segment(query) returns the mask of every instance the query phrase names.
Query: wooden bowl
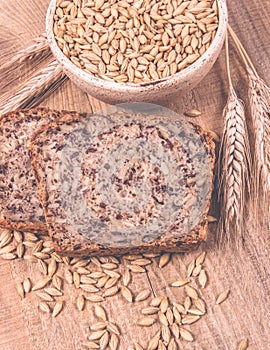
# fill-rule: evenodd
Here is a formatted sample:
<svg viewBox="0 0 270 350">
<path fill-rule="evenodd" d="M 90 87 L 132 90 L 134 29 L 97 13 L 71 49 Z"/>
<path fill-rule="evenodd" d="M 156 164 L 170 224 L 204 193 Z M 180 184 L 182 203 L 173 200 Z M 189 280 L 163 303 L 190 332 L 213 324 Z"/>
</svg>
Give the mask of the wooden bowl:
<svg viewBox="0 0 270 350">
<path fill-rule="evenodd" d="M 216 35 L 206 52 L 191 65 L 179 72 L 166 78 L 150 82 L 138 84 L 132 83 L 120 83 L 108 81 L 97 77 L 79 68 L 69 60 L 58 46 L 53 31 L 53 25 L 56 6 L 56 0 L 51 0 L 47 13 L 46 24 L 47 37 L 52 53 L 57 61 L 61 64 L 66 75 L 82 90 L 99 99 L 109 103 L 116 103 L 137 101 L 140 102 L 156 102 L 159 100 L 163 100 L 175 94 L 183 94 L 194 87 L 205 77 L 212 67 L 219 55 L 225 40 L 228 20 L 226 0 L 217 0 L 219 12 L 219 24 Z"/>
</svg>

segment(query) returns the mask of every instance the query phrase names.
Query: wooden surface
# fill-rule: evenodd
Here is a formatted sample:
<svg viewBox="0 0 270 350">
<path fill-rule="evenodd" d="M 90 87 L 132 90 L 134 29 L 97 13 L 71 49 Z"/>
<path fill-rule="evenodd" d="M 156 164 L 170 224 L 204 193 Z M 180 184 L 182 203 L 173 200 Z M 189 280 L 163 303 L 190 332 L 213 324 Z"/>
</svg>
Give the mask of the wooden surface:
<svg viewBox="0 0 270 350">
<path fill-rule="evenodd" d="M 181 349 L 198 350 L 232 350 L 237 349 L 237 342 L 244 338 L 249 338 L 249 350 L 270 350 L 270 305 L 269 301 L 270 287 L 270 269 L 269 258 L 270 254 L 269 233 L 266 229 L 257 232 L 253 224 L 251 212 L 249 230 L 246 235 L 243 248 L 228 247 L 221 253 L 214 244 L 215 226 L 211 226 L 208 241 L 203 248 L 208 252 L 205 265 L 209 278 L 209 283 L 205 290 L 201 290 L 203 297 L 206 301 L 208 314 L 190 328 L 196 339 L 194 343 L 181 342 Z M 35 265 L 18 259 L 11 262 L 0 260 L 0 350 L 7 350 L 80 350 L 82 341 L 86 339 L 89 325 L 93 323 L 93 308 L 90 302 L 82 313 L 77 311 L 74 305 L 76 296 L 80 293 L 72 286 L 65 287 L 65 295 L 66 305 L 61 315 L 54 319 L 40 312 L 37 307 L 37 298 L 31 293 L 21 301 L 14 286 L 28 276 L 34 281 L 38 279 L 39 273 Z M 270 84 L 270 23 L 269 19 L 270 7 L 270 0 L 231 0 L 228 2 L 230 22 L 249 53 L 260 75 Z M 2 60 L 7 53 L 26 46 L 32 38 L 44 31 L 45 15 L 49 0 L 0 0 L 0 33 L 1 55 Z M 195 89 L 184 96 L 167 102 L 167 107 L 181 114 L 189 108 L 199 108 L 202 112 L 202 117 L 197 122 L 220 134 L 222 129 L 222 109 L 226 101 L 226 92 L 227 86 L 223 52 L 210 73 Z M 134 324 L 138 317 L 141 306 L 128 304 L 119 295 L 108 299 L 105 303 L 110 319 L 118 324 L 121 329 L 121 338 L 120 349 L 127 350 L 128 346 L 138 341 L 145 347 L 150 338 L 155 332 L 155 326 L 144 331 Z M 174 302 L 180 298 L 179 290 L 170 288 L 169 283 L 181 277 L 185 267 L 199 252 L 183 255 L 174 255 L 171 263 L 162 269 L 158 268 L 156 263 L 147 267 L 149 277 L 157 295 L 167 294 Z M 53 108 L 88 112 L 100 110 L 105 104 L 78 90 L 71 82 L 67 81 L 59 90 L 41 104 Z M 231 63 L 234 83 L 239 96 L 247 103 L 247 87 L 245 74 L 234 49 L 231 45 Z M 147 276 L 142 274 L 133 278 L 131 289 L 135 293 L 149 286 Z M 219 306 L 214 305 L 217 294 L 227 288 L 232 290 L 228 300 Z"/>
</svg>

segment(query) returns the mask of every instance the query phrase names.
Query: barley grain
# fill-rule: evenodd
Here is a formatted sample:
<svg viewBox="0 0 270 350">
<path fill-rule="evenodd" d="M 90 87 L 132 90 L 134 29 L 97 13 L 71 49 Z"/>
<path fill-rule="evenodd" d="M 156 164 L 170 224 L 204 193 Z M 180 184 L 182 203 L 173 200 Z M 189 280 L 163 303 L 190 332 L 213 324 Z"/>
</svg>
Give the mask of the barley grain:
<svg viewBox="0 0 270 350">
<path fill-rule="evenodd" d="M 18 283 L 16 284 L 16 288 L 18 292 L 18 293 L 22 300 L 24 297 L 25 292 L 24 290 L 23 283 Z"/>
<path fill-rule="evenodd" d="M 110 335 L 109 337 L 109 332 L 106 331 L 102 336 L 100 339 L 99 345 L 101 350 L 107 349 L 106 348 L 109 343 Z"/>
<path fill-rule="evenodd" d="M 90 328 L 92 331 L 103 330 L 107 327 L 107 322 L 100 321 L 100 322 L 95 323 L 95 324 L 90 326 Z"/>
<path fill-rule="evenodd" d="M 143 290 L 137 294 L 136 298 L 135 296 L 135 301 L 137 302 L 145 300 L 151 295 L 151 290 L 147 289 L 146 289 L 144 290 Z"/>
<path fill-rule="evenodd" d="M 92 334 L 88 336 L 88 340 L 95 341 L 93 340 L 98 340 L 107 332 L 104 328 L 103 330 L 98 330 L 91 333 Z"/>
<path fill-rule="evenodd" d="M 45 302 L 40 302 L 38 305 L 41 311 L 45 312 L 46 313 L 50 313 L 51 311 L 49 305 Z"/>
<path fill-rule="evenodd" d="M 118 328 L 114 323 L 110 322 L 108 322 L 107 325 L 107 329 L 108 331 L 117 335 L 120 335 L 120 332 Z"/>
<path fill-rule="evenodd" d="M 184 279 L 182 280 L 178 280 L 172 283 L 171 284 L 172 287 L 179 287 L 183 286 L 191 281 L 189 280 L 191 279 Z"/>
<path fill-rule="evenodd" d="M 92 302 L 96 303 L 104 301 L 105 299 L 101 296 L 97 294 L 87 294 L 89 295 L 85 296 L 86 299 Z"/>
<path fill-rule="evenodd" d="M 27 278 L 23 281 L 23 285 L 24 291 L 25 293 L 29 293 L 31 289 L 31 283 L 29 278 Z"/>
<path fill-rule="evenodd" d="M 121 286 L 121 288 L 120 288 L 122 296 L 127 300 L 127 301 L 132 303 L 133 299 L 132 293 L 131 292 L 129 288 L 125 286 Z"/>
<path fill-rule="evenodd" d="M 108 297 L 113 296 L 117 294 L 119 290 L 119 288 L 116 284 L 116 286 L 114 286 L 110 288 L 105 290 L 102 295 L 104 297 Z"/>
<path fill-rule="evenodd" d="M 117 335 L 113 333 L 112 332 L 111 337 L 109 343 L 109 348 L 112 350 L 116 350 L 118 349 L 119 339 Z"/>
<path fill-rule="evenodd" d="M 51 279 L 50 277 L 46 277 L 40 280 L 35 284 L 34 285 L 32 288 L 32 291 L 38 290 L 43 288 L 48 284 Z"/>
<path fill-rule="evenodd" d="M 142 314 L 145 315 L 150 315 L 157 314 L 159 310 L 159 308 L 158 307 L 148 306 L 150 307 L 143 308 L 141 311 Z"/>
<path fill-rule="evenodd" d="M 156 321 L 156 319 L 152 317 L 143 317 L 139 319 L 138 318 L 137 323 L 138 325 L 144 327 L 148 327 L 153 325 Z"/>
<path fill-rule="evenodd" d="M 223 302 L 227 299 L 230 292 L 229 288 L 228 290 L 226 290 L 219 294 L 217 298 L 216 299 L 216 303 L 217 305 L 222 303 Z"/>
<path fill-rule="evenodd" d="M 135 350 L 144 350 L 142 346 L 138 343 L 134 343 Z"/>
<path fill-rule="evenodd" d="M 186 294 L 192 299 L 198 299 L 198 295 L 197 291 L 193 288 L 189 286 L 186 285 L 185 288 Z"/>
<path fill-rule="evenodd" d="M 198 281 L 202 288 L 206 288 L 205 287 L 207 283 L 207 275 L 205 270 L 201 270 L 198 278 Z"/>
<path fill-rule="evenodd" d="M 182 324 L 184 325 L 188 324 L 189 325 L 194 323 L 200 319 L 200 316 L 198 315 L 188 315 L 182 318 Z"/>
<path fill-rule="evenodd" d="M 182 327 L 179 328 L 181 338 L 183 338 L 185 340 L 189 342 L 192 342 L 194 340 L 193 336 L 191 332 Z"/>
<path fill-rule="evenodd" d="M 209 45 L 215 36 L 218 25 L 218 15 L 215 7 L 197 9 L 197 5 L 190 1 L 186 1 L 175 7 L 170 3 L 166 5 L 166 10 L 157 4 L 139 7 L 133 6 L 122 7 L 122 2 L 109 4 L 98 6 L 93 2 L 89 2 L 81 9 L 72 3 L 64 8 L 57 6 L 54 18 L 54 30 L 56 41 L 67 57 L 76 65 L 80 67 L 81 52 L 90 61 L 81 67 L 92 74 L 107 80 L 109 79 L 118 82 L 124 82 L 141 83 L 166 77 L 177 72 L 197 59 L 204 51 L 199 51 L 201 43 L 196 36 L 202 36 L 204 45 Z M 114 66 L 111 62 L 118 53 L 126 56 L 126 63 L 120 58 L 121 74 L 109 75 L 110 70 L 107 66 Z M 131 67 L 131 62 L 134 57 L 139 58 L 140 64 L 145 66 L 145 74 L 140 74 L 136 67 Z M 186 47 L 187 57 L 181 56 L 173 48 L 178 45 Z M 163 59 L 166 65 L 162 71 L 158 73 L 157 63 Z M 100 65 L 101 59 L 106 66 Z M 178 67 L 176 60 L 182 64 Z M 155 61 L 152 66 L 148 63 Z"/>
<path fill-rule="evenodd" d="M 95 343 L 97 342 L 90 341 L 86 343 L 82 343 L 82 345 L 86 347 L 88 349 L 98 349 L 100 348 L 99 344 Z"/>
<path fill-rule="evenodd" d="M 168 326 L 162 325 L 161 330 L 161 338 L 163 339 L 164 343 L 168 343 L 167 344 L 170 342 L 171 334 L 170 330 Z"/>
<path fill-rule="evenodd" d="M 51 302 L 54 301 L 54 298 L 48 293 L 44 291 L 36 291 L 36 293 L 35 294 L 41 299 L 45 301 Z"/>
<path fill-rule="evenodd" d="M 81 295 L 77 297 L 76 304 L 79 311 L 83 311 L 83 310 L 85 306 L 85 299 L 83 295 Z"/>
<path fill-rule="evenodd" d="M 158 331 L 152 338 L 149 342 L 147 349 L 148 350 L 155 350 L 158 346 L 160 338 L 160 331 Z"/>
<path fill-rule="evenodd" d="M 239 342 L 238 347 L 237 349 L 240 350 L 246 350 L 248 347 L 248 339 L 243 339 Z"/>
<path fill-rule="evenodd" d="M 162 297 L 159 307 L 160 307 L 160 311 L 163 313 L 165 313 L 167 310 L 169 305 L 169 301 L 167 297 L 163 296 L 165 297 Z"/>
<path fill-rule="evenodd" d="M 176 339 L 179 339 L 180 335 L 179 326 L 175 323 L 173 323 L 170 328 L 172 333 Z"/>
<path fill-rule="evenodd" d="M 161 256 L 159 260 L 158 266 L 161 268 L 162 268 L 167 265 L 170 261 L 171 257 L 171 254 L 170 253 L 166 253 L 162 255 Z"/>
<path fill-rule="evenodd" d="M 107 321 L 107 317 L 105 309 L 101 306 L 101 305 L 98 304 L 94 305 L 94 311 L 96 316 L 103 321 Z"/>
</svg>

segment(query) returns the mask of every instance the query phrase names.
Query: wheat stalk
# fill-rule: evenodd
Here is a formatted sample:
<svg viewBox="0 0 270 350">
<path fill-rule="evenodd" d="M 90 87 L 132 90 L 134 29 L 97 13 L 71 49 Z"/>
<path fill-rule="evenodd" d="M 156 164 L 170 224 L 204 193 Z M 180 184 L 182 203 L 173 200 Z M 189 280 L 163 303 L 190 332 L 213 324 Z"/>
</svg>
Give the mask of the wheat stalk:
<svg viewBox="0 0 270 350">
<path fill-rule="evenodd" d="M 256 212 L 256 216 L 268 221 L 270 216 L 270 136 L 270 89 L 265 82 L 258 74 L 250 58 L 239 39 L 230 26 L 229 27 L 229 32 L 245 65 L 248 74 L 249 82 L 249 97 L 254 135 L 255 139 L 254 152 L 254 160 L 253 171 L 254 179 L 253 183 L 252 200 L 254 204 L 254 208 Z"/>
<path fill-rule="evenodd" d="M 1 88 L 2 90 L 18 79 L 18 78 L 14 71 L 20 69 L 20 75 L 22 70 L 29 68 L 29 63 L 32 63 L 32 68 L 36 66 L 47 59 L 51 56 L 50 48 L 45 34 L 41 34 L 40 36 L 34 39 L 32 44 L 22 50 L 15 53 L 11 52 L 9 54 L 5 59 L 5 63 L 1 65 L 0 70 L 0 76 Z"/>
<path fill-rule="evenodd" d="M 269 218 L 270 192 L 270 93 L 269 88 L 261 78 L 255 76 L 252 70 L 248 68 L 249 82 L 249 95 L 252 119 L 255 138 L 254 155 L 254 201 L 256 209 L 266 215 L 259 215 L 265 219 Z M 259 205 L 259 198 L 261 199 Z"/>
<path fill-rule="evenodd" d="M 7 60 L 6 63 L 1 66 L 1 71 L 5 71 L 11 67 L 15 65 L 20 64 L 26 61 L 32 60 L 35 58 L 42 56 L 42 58 L 48 57 L 50 54 L 50 49 L 49 45 L 47 41 L 46 33 L 42 33 L 39 37 L 33 39 L 33 44 L 32 44 L 25 48 L 19 51 L 10 57 L 10 60 Z"/>
<path fill-rule="evenodd" d="M 220 178 L 219 189 L 219 196 L 222 208 L 219 223 L 219 231 L 221 238 L 220 242 L 235 240 L 234 243 L 244 235 L 244 217 L 245 205 L 247 198 L 247 193 L 250 187 L 249 181 L 250 155 L 249 142 L 245 116 L 244 106 L 242 102 L 237 96 L 232 84 L 229 61 L 228 38 L 226 38 L 226 63 L 229 86 L 229 94 L 226 105 L 223 111 L 224 125 L 219 158 L 220 169 L 219 180 Z"/>
<path fill-rule="evenodd" d="M 41 102 L 47 95 L 53 91 L 62 84 L 66 77 L 60 65 L 56 61 L 52 61 L 49 65 L 44 68 L 40 69 L 35 76 L 30 79 L 25 83 L 21 85 L 17 92 L 11 97 L 7 99 L 7 95 L 10 94 L 5 94 L 0 97 L 0 115 L 16 109 L 18 109 L 35 106 Z"/>
</svg>

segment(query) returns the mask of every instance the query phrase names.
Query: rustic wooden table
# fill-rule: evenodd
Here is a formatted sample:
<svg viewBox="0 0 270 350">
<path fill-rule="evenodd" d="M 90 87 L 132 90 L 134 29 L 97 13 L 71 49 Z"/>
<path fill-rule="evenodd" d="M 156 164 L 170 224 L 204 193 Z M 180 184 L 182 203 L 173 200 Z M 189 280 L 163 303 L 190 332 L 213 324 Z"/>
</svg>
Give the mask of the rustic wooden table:
<svg viewBox="0 0 270 350">
<path fill-rule="evenodd" d="M 268 229 L 255 231 L 251 214 L 249 231 L 246 235 L 243 248 L 235 249 L 229 246 L 225 251 L 219 252 L 214 244 L 215 226 L 210 226 L 209 239 L 203 248 L 207 253 L 205 268 L 209 277 L 209 282 L 206 288 L 201 291 L 207 305 L 207 315 L 191 327 L 196 340 L 192 343 L 181 341 L 181 349 L 214 350 L 237 350 L 237 343 L 244 338 L 249 338 L 249 349 L 258 350 L 270 349 L 270 305 L 269 301 L 270 289 L 270 266 L 269 262 L 270 250 Z M 93 308 L 90 302 L 81 313 L 75 307 L 75 300 L 79 292 L 71 286 L 65 287 L 65 296 L 66 304 L 62 313 L 54 319 L 37 309 L 37 297 L 30 293 L 22 301 L 16 290 L 16 283 L 29 276 L 35 282 L 40 274 L 34 263 L 27 263 L 23 258 L 10 261 L 0 260 L 0 350 L 7 350 L 65 350 L 82 350 L 81 344 L 89 333 L 88 328 L 93 322 Z M 228 0 L 230 23 L 245 46 L 256 66 L 260 75 L 270 84 L 270 22 L 269 18 L 270 8 L 270 0 Z M 0 0 L 0 58 L 5 59 L 8 52 L 23 48 L 35 37 L 44 31 L 45 15 L 49 0 Z M 195 89 L 184 96 L 165 102 L 167 107 L 181 114 L 192 107 L 202 110 L 202 117 L 197 122 L 221 135 L 222 128 L 222 112 L 227 96 L 227 84 L 223 52 L 209 74 Z M 144 348 L 156 330 L 155 326 L 147 329 L 141 329 L 136 324 L 141 306 L 129 304 L 118 295 L 107 300 L 105 305 L 111 320 L 117 323 L 121 330 L 120 349 L 126 349 L 136 341 L 140 342 Z M 180 277 L 183 269 L 199 252 L 195 252 L 184 255 L 174 255 L 170 264 L 160 270 L 155 262 L 147 267 L 149 278 L 157 295 L 168 295 L 172 301 L 178 300 L 180 289 L 169 287 L 170 283 Z M 90 112 L 99 110 L 106 105 L 81 91 L 68 80 L 63 86 L 41 104 L 52 108 Z M 231 46 L 231 61 L 233 82 L 239 95 L 247 103 L 247 80 L 235 49 Z M 135 293 L 148 286 L 148 279 L 145 273 L 134 277 L 130 289 Z M 215 297 L 226 288 L 231 290 L 229 298 L 221 305 L 215 305 Z"/>
</svg>

